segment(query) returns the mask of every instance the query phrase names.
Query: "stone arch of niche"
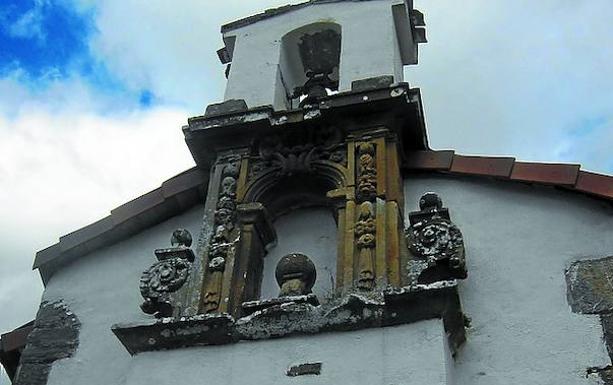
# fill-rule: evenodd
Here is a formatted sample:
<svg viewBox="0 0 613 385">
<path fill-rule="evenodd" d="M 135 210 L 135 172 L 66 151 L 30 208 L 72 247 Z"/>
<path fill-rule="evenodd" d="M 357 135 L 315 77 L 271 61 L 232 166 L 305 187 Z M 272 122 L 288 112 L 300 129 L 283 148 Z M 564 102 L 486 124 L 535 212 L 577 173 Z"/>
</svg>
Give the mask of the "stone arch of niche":
<svg viewBox="0 0 613 385">
<path fill-rule="evenodd" d="M 345 144 L 340 144 L 341 150 L 337 149 L 336 155 L 330 155 L 330 146 L 326 149 L 321 147 L 308 145 L 301 153 L 273 153 L 272 160 L 264 170 L 248 182 L 241 200 L 245 206 L 259 207 L 266 212 L 271 224 L 281 215 L 288 214 L 297 209 L 313 207 L 328 208 L 333 216 L 336 223 L 337 229 L 335 236 L 338 242 L 346 231 L 344 227 L 345 220 L 339 214 L 342 210 L 343 206 L 336 197 L 339 191 L 343 191 L 347 184 L 347 172 L 345 150 Z M 251 299 L 259 299 L 259 286 L 257 292 L 254 291 Z M 336 252 L 337 268 L 340 257 Z M 263 266 L 263 260 L 258 262 Z M 261 271 L 259 278 L 261 284 Z"/>
</svg>

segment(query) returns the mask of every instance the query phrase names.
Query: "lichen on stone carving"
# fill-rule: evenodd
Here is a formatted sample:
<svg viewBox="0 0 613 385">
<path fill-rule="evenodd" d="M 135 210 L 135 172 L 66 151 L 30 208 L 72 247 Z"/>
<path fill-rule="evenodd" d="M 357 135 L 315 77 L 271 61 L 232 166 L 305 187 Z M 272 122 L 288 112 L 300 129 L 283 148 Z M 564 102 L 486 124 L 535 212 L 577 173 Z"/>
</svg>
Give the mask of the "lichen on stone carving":
<svg viewBox="0 0 613 385">
<path fill-rule="evenodd" d="M 467 274 L 465 262 L 465 254 L 463 237 L 461 231 L 449 218 L 448 210 L 442 207 L 442 201 L 436 193 L 426 193 L 420 199 L 420 211 L 409 213 L 411 225 L 405 232 L 408 246 L 415 259 L 411 260 L 408 267 L 409 280 L 411 284 L 428 283 L 446 279 L 466 278 Z"/>
<path fill-rule="evenodd" d="M 158 249 L 154 252 L 159 261 L 155 263 L 141 275 L 139 287 L 141 294 L 145 300 L 140 308 L 146 313 L 155 315 L 159 317 L 166 317 L 172 315 L 173 307 L 170 301 L 170 294 L 180 289 L 186 282 L 189 276 L 191 269 L 191 264 L 194 260 L 194 256 L 193 252 L 190 248 L 192 241 L 191 233 L 184 229 L 179 229 L 174 231 L 171 240 L 171 248 Z"/>
</svg>

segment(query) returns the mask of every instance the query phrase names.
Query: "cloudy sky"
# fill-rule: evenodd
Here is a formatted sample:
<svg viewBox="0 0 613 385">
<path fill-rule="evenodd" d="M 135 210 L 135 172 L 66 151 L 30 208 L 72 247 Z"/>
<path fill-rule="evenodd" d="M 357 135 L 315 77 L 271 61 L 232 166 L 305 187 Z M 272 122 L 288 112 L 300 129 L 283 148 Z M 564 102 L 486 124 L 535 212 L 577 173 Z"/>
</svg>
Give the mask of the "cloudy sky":
<svg viewBox="0 0 613 385">
<path fill-rule="evenodd" d="M 219 25 L 265 8 L 286 4 L 288 0 L 172 0 L 0 0 L 0 244 L 0 332 L 16 327 L 34 317 L 42 288 L 37 273 L 30 270 L 35 251 L 56 242 L 58 237 L 104 216 L 113 208 L 160 185 L 162 181 L 193 165 L 179 129 L 189 116 L 200 115 L 207 104 L 222 100 L 225 78 L 214 51 L 221 47 Z M 586 170 L 613 174 L 613 27 L 613 2 L 609 0 L 479 0 L 416 0 L 416 7 L 425 12 L 429 43 L 420 47 L 420 65 L 405 69 L 406 80 L 422 89 L 431 146 L 436 149 L 452 149 L 465 154 L 510 155 L 522 160 L 581 163 Z"/>
</svg>

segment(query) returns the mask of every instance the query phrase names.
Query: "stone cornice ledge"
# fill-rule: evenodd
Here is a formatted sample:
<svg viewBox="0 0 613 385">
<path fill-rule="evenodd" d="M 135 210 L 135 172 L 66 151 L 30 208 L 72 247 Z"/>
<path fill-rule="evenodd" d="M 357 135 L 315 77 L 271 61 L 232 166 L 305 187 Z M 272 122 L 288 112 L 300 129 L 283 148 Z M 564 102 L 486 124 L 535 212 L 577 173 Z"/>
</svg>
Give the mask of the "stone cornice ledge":
<svg viewBox="0 0 613 385">
<path fill-rule="evenodd" d="M 164 350 L 196 346 L 217 345 L 235 343 L 244 340 L 254 340 L 328 332 L 348 331 L 368 328 L 392 326 L 441 317 L 453 352 L 465 341 L 465 323 L 458 294 L 456 280 L 449 280 L 426 285 L 394 289 L 388 289 L 373 295 L 350 294 L 336 302 L 318 306 L 303 302 L 285 303 L 260 310 L 248 316 L 236 320 L 228 314 L 198 315 L 190 317 L 153 319 L 148 322 L 117 324 L 112 327 L 113 332 L 132 355 L 147 351 Z"/>
</svg>

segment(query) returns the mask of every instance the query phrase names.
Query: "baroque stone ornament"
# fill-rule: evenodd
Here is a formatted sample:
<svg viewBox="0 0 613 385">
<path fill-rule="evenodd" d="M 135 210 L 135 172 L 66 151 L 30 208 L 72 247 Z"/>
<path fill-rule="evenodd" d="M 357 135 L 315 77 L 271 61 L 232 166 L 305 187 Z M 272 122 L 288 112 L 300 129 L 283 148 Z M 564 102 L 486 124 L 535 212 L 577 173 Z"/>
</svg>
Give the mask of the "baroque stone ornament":
<svg viewBox="0 0 613 385">
<path fill-rule="evenodd" d="M 155 315 L 157 317 L 168 317 L 172 315 L 173 311 L 173 307 L 170 300 L 170 294 L 180 289 L 188 279 L 194 257 L 193 251 L 189 247 L 193 241 L 191 235 L 186 229 L 178 229 L 173 232 L 171 239 L 172 248 L 156 249 L 154 253 L 159 260 L 148 269 L 142 273 L 140 280 L 140 290 L 141 294 L 145 300 L 140 308 L 146 313 Z"/>
<path fill-rule="evenodd" d="M 377 195 L 377 180 L 375 153 L 375 147 L 373 143 L 367 142 L 360 144 L 358 148 L 358 163 L 357 188 L 356 195 L 359 201 L 372 201 Z"/>
<path fill-rule="evenodd" d="M 376 237 L 375 233 L 376 229 L 374 208 L 371 202 L 365 201 L 359 207 L 359 216 L 355 226 L 356 246 L 358 250 L 358 260 L 359 272 L 357 286 L 359 290 L 372 290 L 375 285 L 375 270 L 374 268 Z"/>
<path fill-rule="evenodd" d="M 255 179 L 263 173 L 274 170 L 278 177 L 317 172 L 315 165 L 321 161 L 329 161 L 343 166 L 347 165 L 346 145 L 342 143 L 340 131 L 334 127 L 320 127 L 312 130 L 275 135 L 260 140 L 258 147 L 258 156 L 251 160 L 248 176 L 249 180 Z"/>
<path fill-rule="evenodd" d="M 240 169 L 240 164 L 237 160 L 224 165 L 223 167 L 216 209 L 214 215 L 214 232 L 209 242 L 208 249 L 208 260 L 207 269 L 210 276 L 206 283 L 202 307 L 205 313 L 209 313 L 215 311 L 219 308 L 224 271 L 225 271 L 226 260 L 230 246 L 230 233 L 234 230 L 236 218 L 236 202 L 237 180 Z"/>
<path fill-rule="evenodd" d="M 279 297 L 297 296 L 309 294 L 316 280 L 316 269 L 314 264 L 306 255 L 299 253 L 292 253 L 282 257 L 276 267 L 275 274 L 276 280 L 280 287 Z"/>
<path fill-rule="evenodd" d="M 450 219 L 448 210 L 442 207 L 442 201 L 436 193 L 425 193 L 420 200 L 420 211 L 409 214 L 411 226 L 406 230 L 407 244 L 415 259 L 409 263 L 409 273 L 411 283 L 429 283 L 449 279 L 463 279 L 467 277 L 463 237 L 461 231 Z"/>
</svg>

